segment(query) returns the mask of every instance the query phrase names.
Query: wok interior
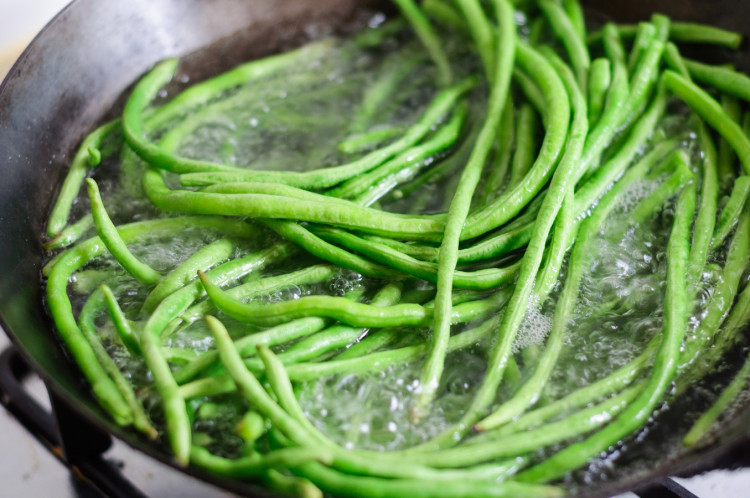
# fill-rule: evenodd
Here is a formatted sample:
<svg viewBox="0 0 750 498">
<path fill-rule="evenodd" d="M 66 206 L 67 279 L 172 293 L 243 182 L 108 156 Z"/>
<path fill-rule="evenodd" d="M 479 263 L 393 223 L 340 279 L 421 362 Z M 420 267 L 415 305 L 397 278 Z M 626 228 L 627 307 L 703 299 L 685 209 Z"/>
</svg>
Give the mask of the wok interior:
<svg viewBox="0 0 750 498">
<path fill-rule="evenodd" d="M 67 360 L 44 310 L 40 271 L 44 259 L 40 236 L 58 185 L 66 171 L 67 163 L 80 139 L 114 107 L 132 82 L 158 60 L 175 55 L 186 56 L 181 67 L 194 83 L 242 62 L 299 45 L 310 39 L 330 33 L 344 33 L 362 24 L 368 9 L 392 9 L 388 2 L 345 0 L 317 0 L 311 3 L 298 0 L 214 0 L 210 2 L 174 0 L 115 2 L 78 0 L 51 22 L 20 59 L 0 89 L 0 162 L 4 179 L 0 184 L 0 313 L 3 327 L 51 388 L 92 423 L 158 459 L 170 462 L 167 452 L 114 425 L 93 400 L 77 369 Z M 750 409 L 738 413 L 715 444 L 704 451 L 664 458 L 676 444 L 675 433 L 663 429 L 679 422 L 681 399 L 668 412 L 667 421 L 649 434 L 648 443 L 620 461 L 638 468 L 585 492 L 604 496 L 683 469 L 708 466 L 750 427 Z M 684 1 L 640 0 L 625 2 L 593 0 L 584 2 L 595 18 L 613 18 L 626 23 L 647 18 L 653 12 L 662 12 L 676 19 L 703 22 L 747 33 L 744 21 L 750 18 L 750 4 L 740 0 Z M 194 470 L 189 471 L 238 491 L 258 493 L 256 487 L 239 483 L 227 483 Z M 734 62 L 743 69 L 750 67 L 750 57 L 745 49 Z M 731 54 L 712 48 L 710 55 L 724 59 Z"/>
</svg>

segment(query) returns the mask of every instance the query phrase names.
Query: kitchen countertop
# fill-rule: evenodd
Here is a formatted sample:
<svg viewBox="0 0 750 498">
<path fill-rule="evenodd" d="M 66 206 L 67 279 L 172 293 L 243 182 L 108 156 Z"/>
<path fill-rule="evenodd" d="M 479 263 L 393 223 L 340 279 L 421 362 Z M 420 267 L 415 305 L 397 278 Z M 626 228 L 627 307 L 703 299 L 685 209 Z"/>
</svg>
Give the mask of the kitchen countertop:
<svg viewBox="0 0 750 498">
<path fill-rule="evenodd" d="M 74 481 L 66 468 L 50 454 L 4 409 L 0 409 L 0 441 L 5 450 L 0 455 L 0 480 L 3 484 L 3 496 L 54 496 L 60 498 L 86 498 L 97 496 Z M 69 0 L 1 0 L 0 5 L 0 80 L 4 76 L 25 47 L 48 21 L 67 4 Z M 172 496 L 183 498 L 197 497 L 216 498 L 231 496 L 180 474 L 157 462 L 138 454 L 122 443 L 115 443 L 114 447 L 106 454 L 109 459 L 126 462 L 123 471 L 136 482 L 139 488 L 149 496 L 168 498 Z M 745 496 L 750 485 L 750 468 L 734 471 L 718 470 L 687 479 L 674 479 L 698 496 L 724 497 Z M 37 379 L 30 384 L 30 388 L 40 402 L 48 404 L 42 383 Z M 10 342 L 6 335 L 0 332 L 0 352 L 9 346 Z M 634 497 L 630 492 L 617 498 Z"/>
</svg>

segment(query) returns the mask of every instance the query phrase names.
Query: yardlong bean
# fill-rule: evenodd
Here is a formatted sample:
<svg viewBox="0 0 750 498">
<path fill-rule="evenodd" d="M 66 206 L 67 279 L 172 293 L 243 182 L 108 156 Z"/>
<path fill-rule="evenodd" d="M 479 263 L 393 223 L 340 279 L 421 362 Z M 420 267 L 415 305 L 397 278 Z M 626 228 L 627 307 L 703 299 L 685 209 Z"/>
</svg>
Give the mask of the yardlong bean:
<svg viewBox="0 0 750 498">
<path fill-rule="evenodd" d="M 279 219 L 294 219 L 315 222 L 323 222 L 365 231 L 372 233 L 405 238 L 428 239 L 437 237 L 443 230 L 444 224 L 440 219 L 397 216 L 372 209 L 359 207 L 354 203 L 348 207 L 321 201 L 311 201 L 261 194 L 240 194 L 230 195 L 206 193 L 183 190 L 169 190 L 159 172 L 151 169 L 144 175 L 144 188 L 149 199 L 160 209 L 181 213 L 238 216 Z"/>
<path fill-rule="evenodd" d="M 436 393 L 444 367 L 444 362 L 450 335 L 451 315 L 451 296 L 458 257 L 458 246 L 474 193 L 481 176 L 481 172 L 495 138 L 500 121 L 502 110 L 508 94 L 516 44 L 513 9 L 507 0 L 496 0 L 495 4 L 498 26 L 498 35 L 497 46 L 494 51 L 497 59 L 486 69 L 494 74 L 489 100 L 487 116 L 478 137 L 477 142 L 467 163 L 460 177 L 458 188 L 452 199 L 445 227 L 438 257 L 437 286 L 435 302 L 432 347 L 420 374 L 420 391 L 416 405 L 412 410 L 412 417 L 418 419 L 424 415 Z"/>
<path fill-rule="evenodd" d="M 689 256 L 690 232 L 696 201 L 696 190 L 692 185 L 683 190 L 679 200 L 668 248 L 668 259 L 667 292 L 665 300 L 665 313 L 662 340 L 656 355 L 652 372 L 646 384 L 635 400 L 630 404 L 617 416 L 616 420 L 582 442 L 574 444 L 560 451 L 550 458 L 518 475 L 517 479 L 523 482 L 547 481 L 561 476 L 570 469 L 578 467 L 594 456 L 644 424 L 663 395 L 677 368 L 679 354 L 688 319 L 685 269 Z"/>
<path fill-rule="evenodd" d="M 239 170 L 235 168 L 229 170 L 225 167 L 211 167 L 199 162 L 195 163 L 180 159 L 172 159 L 158 163 L 162 168 L 174 170 L 176 166 L 180 173 L 187 173 L 182 178 L 185 185 L 196 186 L 220 182 L 264 181 L 281 183 L 302 188 L 328 188 L 372 169 L 417 143 L 426 135 L 439 119 L 453 108 L 458 100 L 478 83 L 475 78 L 469 78 L 440 92 L 430 104 L 415 125 L 408 129 L 401 138 L 381 149 L 375 150 L 359 160 L 340 166 L 318 169 L 306 172 Z"/>
<path fill-rule="evenodd" d="M 511 190 L 504 193 L 489 205 L 468 217 L 461 235 L 462 241 L 482 234 L 505 223 L 520 212 L 539 191 L 552 175 L 554 167 L 562 156 L 565 141 L 567 137 L 570 112 L 570 104 L 563 84 L 556 72 L 537 51 L 523 42 L 519 40 L 516 44 L 516 60 L 545 92 L 548 112 L 547 128 L 539 154 L 532 168 L 521 183 Z"/>
<path fill-rule="evenodd" d="M 732 120 L 715 100 L 703 90 L 691 82 L 671 70 L 667 70 L 664 74 L 664 80 L 666 87 L 678 97 L 682 99 L 707 122 L 725 138 L 734 149 L 738 156 L 746 174 L 750 176 L 750 141 L 737 123 Z"/>
<path fill-rule="evenodd" d="M 506 182 L 511 162 L 513 144 L 515 137 L 515 132 L 513 124 L 515 117 L 515 110 L 512 99 L 508 97 L 504 106 L 500 124 L 498 128 L 498 137 L 493 164 L 486 177 L 482 192 L 477 201 L 478 205 L 484 205 L 497 195 Z"/>
<path fill-rule="evenodd" d="M 723 208 L 716 224 L 715 230 L 711 239 L 711 249 L 714 250 L 722 244 L 731 231 L 736 225 L 740 217 L 740 214 L 750 195 L 750 176 L 743 176 L 736 179 L 729 200 Z"/>
<path fill-rule="evenodd" d="M 99 238 L 103 241 L 107 248 L 113 256 L 123 267 L 129 273 L 138 280 L 147 285 L 154 284 L 163 278 L 158 272 L 139 260 L 129 251 L 124 242 L 119 235 L 117 229 L 110 219 L 102 203 L 98 187 L 95 181 L 91 179 L 87 179 L 88 190 L 92 208 L 92 213 Z"/>
<path fill-rule="evenodd" d="M 702 169 L 702 177 L 700 197 L 700 203 L 695 223 L 690 251 L 690 256 L 688 264 L 688 276 L 690 285 L 696 285 L 705 266 L 715 226 L 717 201 L 719 191 L 718 176 L 717 151 L 707 126 L 701 120 L 699 124 L 698 139 L 703 154 Z"/>
<path fill-rule="evenodd" d="M 120 130 L 120 120 L 116 119 L 101 126 L 95 130 L 84 139 L 74 157 L 67 175 L 59 191 L 58 196 L 47 223 L 47 237 L 58 237 L 68 223 L 68 218 L 74 201 L 77 196 L 83 181 L 90 168 L 98 165 L 101 160 L 101 153 L 95 154 L 107 138 L 114 133 Z"/>
<path fill-rule="evenodd" d="M 726 47 L 732 49 L 737 49 L 740 45 L 742 41 L 742 35 L 739 33 L 704 24 L 683 22 L 673 22 L 670 28 L 670 40 L 683 43 L 699 43 L 712 44 Z M 636 25 L 621 24 L 617 26 L 623 37 L 631 38 L 635 36 L 637 29 Z M 601 40 L 603 35 L 602 31 L 595 31 L 588 34 L 586 38 L 589 45 L 596 43 Z"/>
<path fill-rule="evenodd" d="M 588 37 L 579 1 L 394 0 L 400 18 L 371 17 L 367 32 L 346 43 L 328 39 L 291 52 L 254 61 L 162 98 L 179 67 L 176 58 L 158 64 L 133 86 L 121 117 L 97 129 L 79 145 L 48 224 L 47 249 L 63 249 L 44 266 L 50 315 L 96 397 L 115 422 L 164 439 L 180 465 L 192 463 L 218 475 L 262 481 L 269 489 L 303 495 L 412 496 L 558 496 L 563 489 L 548 486 L 636 433 L 653 414 L 674 380 L 674 399 L 718 365 L 750 319 L 750 292 L 746 280 L 750 254 L 750 140 L 742 128 L 740 99 L 750 101 L 750 78 L 731 69 L 683 59 L 678 41 L 736 46 L 739 34 L 654 15 L 636 26 L 608 24 Z M 87 184 L 92 212 L 67 225 L 74 199 L 89 169 L 119 149 L 120 177 L 97 170 Z M 745 384 L 747 365 L 686 439 L 697 441 Z M 382 413 L 369 414 L 371 385 L 393 376 Z M 330 391 L 363 403 L 355 412 L 332 409 Z M 592 365 L 578 364 L 584 354 L 593 362 L 631 335 L 633 344 Z M 140 254 L 149 243 L 171 255 L 168 264 Z M 590 357 L 583 346 L 606 335 L 595 323 L 624 332 L 606 336 Z M 226 453 L 217 426 L 237 427 Z M 117 226 L 112 221 L 164 216 L 194 214 Z M 79 242 L 94 227 L 98 236 Z M 688 106 L 667 103 L 673 95 Z M 169 238 L 188 237 L 171 247 Z"/>
<path fill-rule="evenodd" d="M 735 179 L 736 156 L 730 144 L 722 137 L 719 142 L 718 161 L 718 172 L 722 190 L 726 190 L 731 182 Z M 739 100 L 725 94 L 721 96 L 721 103 L 728 116 L 737 123 L 741 123 L 742 119 L 742 109 Z M 747 131 L 744 126 L 743 130 Z"/>
</svg>

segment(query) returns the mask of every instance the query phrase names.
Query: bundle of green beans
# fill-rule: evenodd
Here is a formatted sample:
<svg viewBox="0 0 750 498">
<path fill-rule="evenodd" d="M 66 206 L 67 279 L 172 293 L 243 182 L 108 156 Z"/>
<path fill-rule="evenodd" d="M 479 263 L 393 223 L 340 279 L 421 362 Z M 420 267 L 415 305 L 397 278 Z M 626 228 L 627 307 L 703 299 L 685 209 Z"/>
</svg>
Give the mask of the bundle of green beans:
<svg viewBox="0 0 750 498">
<path fill-rule="evenodd" d="M 696 42 L 738 48 L 740 36 L 717 28 L 673 21 L 659 14 L 635 26 L 609 23 L 589 33 L 578 1 L 394 0 L 402 17 L 375 23 L 351 40 L 318 40 L 298 49 L 250 62 L 184 89 L 174 82 L 178 60 L 160 62 L 133 87 L 120 118 L 101 126 L 82 141 L 49 218 L 46 248 L 56 252 L 45 268 L 48 308 L 61 336 L 101 405 L 118 424 L 131 425 L 149 438 L 163 438 L 180 464 L 198 466 L 227 477 L 255 480 L 280 493 L 309 496 L 555 496 L 565 493 L 560 480 L 637 436 L 655 412 L 719 365 L 724 354 L 742 341 L 741 331 L 750 321 L 750 141 L 742 101 L 750 101 L 750 77 L 681 57 L 680 46 Z M 686 446 L 703 443 L 746 384 L 746 365 L 683 439 Z"/>
</svg>

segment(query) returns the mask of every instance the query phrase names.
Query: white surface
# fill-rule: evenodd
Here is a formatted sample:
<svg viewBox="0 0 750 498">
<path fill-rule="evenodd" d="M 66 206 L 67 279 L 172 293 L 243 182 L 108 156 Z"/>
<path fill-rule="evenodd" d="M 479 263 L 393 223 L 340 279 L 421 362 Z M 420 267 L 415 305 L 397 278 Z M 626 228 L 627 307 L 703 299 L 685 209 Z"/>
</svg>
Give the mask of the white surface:
<svg viewBox="0 0 750 498">
<path fill-rule="evenodd" d="M 0 0 L 0 82 L 20 53 L 52 17 L 64 7 L 71 0 Z"/>
</svg>

